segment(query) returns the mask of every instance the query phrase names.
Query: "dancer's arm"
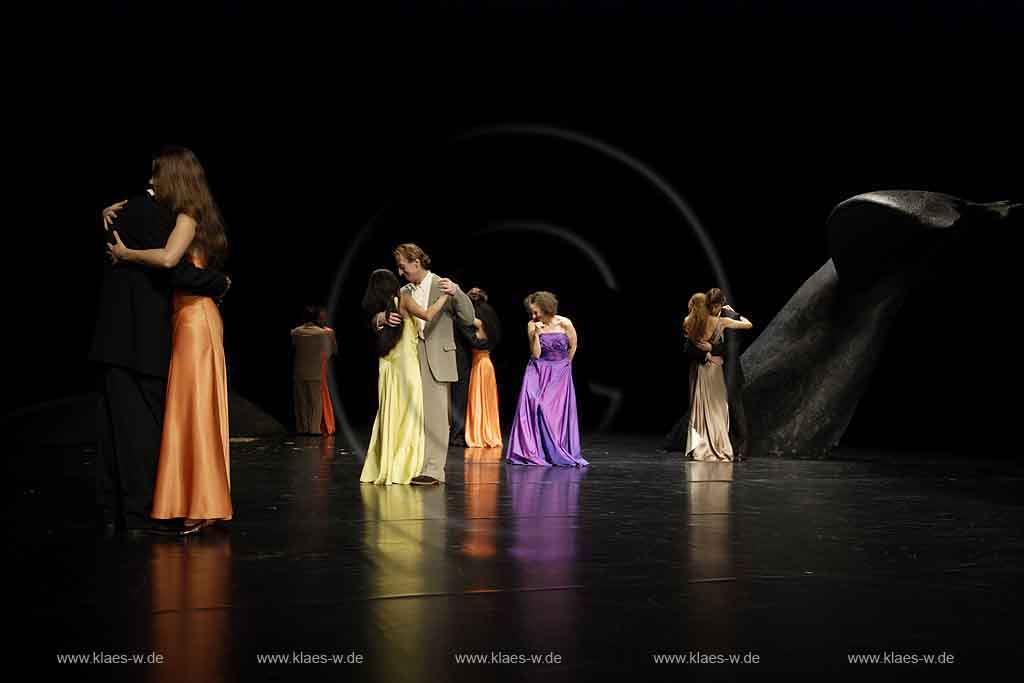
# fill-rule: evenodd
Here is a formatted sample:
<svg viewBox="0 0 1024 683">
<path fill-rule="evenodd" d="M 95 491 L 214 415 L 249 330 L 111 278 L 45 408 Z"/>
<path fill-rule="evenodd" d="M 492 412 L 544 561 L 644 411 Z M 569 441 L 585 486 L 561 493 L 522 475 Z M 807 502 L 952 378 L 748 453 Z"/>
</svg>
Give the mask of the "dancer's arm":
<svg viewBox="0 0 1024 683">
<path fill-rule="evenodd" d="M 338 350 L 338 346 L 335 332 L 332 328 L 326 327 L 325 330 L 328 336 L 328 355 L 331 356 L 336 355 Z"/>
<path fill-rule="evenodd" d="M 395 312 L 382 311 L 374 315 L 371 319 L 371 326 L 375 332 L 380 332 L 385 326 L 394 327 L 400 326 L 402 323 L 401 315 Z"/>
<path fill-rule="evenodd" d="M 218 299 L 223 299 L 231 285 L 231 281 L 229 277 L 218 271 L 196 267 L 189 259 L 182 259 L 171 271 L 170 279 L 172 288 L 186 291 L 190 293 Z"/>
<path fill-rule="evenodd" d="M 735 319 L 723 317 L 718 320 L 723 329 L 728 329 L 747 330 L 752 328 L 752 324 L 749 320 L 742 316 L 739 316 L 739 319 Z"/>
<path fill-rule="evenodd" d="M 465 325 L 472 325 L 475 317 L 475 311 L 471 299 L 456 285 L 456 290 L 453 299 L 457 318 L 459 322 Z"/>
<path fill-rule="evenodd" d="M 466 338 L 468 343 L 471 348 L 481 350 L 490 350 L 491 346 L 484 324 L 479 318 L 475 318 L 473 328 L 459 326 L 459 329 L 465 331 L 464 337 Z"/>
<path fill-rule="evenodd" d="M 108 246 L 108 250 L 115 261 L 123 261 L 142 264 L 153 267 L 169 269 L 176 266 L 194 239 L 197 224 L 193 218 L 185 214 L 178 214 L 175 226 L 165 246 L 161 248 L 154 249 L 136 250 L 127 248 L 121 241 L 116 230 L 112 233 L 117 243 Z"/>
<path fill-rule="evenodd" d="M 538 323 L 534 321 L 529 321 L 527 327 L 527 331 L 531 354 L 534 359 L 539 359 L 541 354 L 540 341 L 540 327 Z"/>
<path fill-rule="evenodd" d="M 566 329 L 569 344 L 568 357 L 569 361 L 572 362 L 578 347 L 577 333 L 572 323 L 568 318 L 560 317 L 562 324 Z"/>
<path fill-rule="evenodd" d="M 685 357 L 691 361 L 703 363 L 709 362 L 711 345 L 705 342 L 695 342 L 684 334 L 683 351 Z"/>
<path fill-rule="evenodd" d="M 464 291 L 454 282 L 447 278 L 439 278 L 439 285 L 442 291 L 450 296 L 457 324 L 468 326 L 472 326 L 475 315 L 475 311 L 472 301 Z"/>
<path fill-rule="evenodd" d="M 432 320 L 443 308 L 447 303 L 449 298 L 447 294 L 442 294 L 427 310 L 421 306 L 406 292 L 401 293 L 400 307 L 411 315 L 426 321 Z"/>
<path fill-rule="evenodd" d="M 101 217 L 105 230 L 109 231 L 117 217 L 117 213 L 128 203 L 128 200 L 123 200 L 103 209 L 101 213 Z"/>
</svg>

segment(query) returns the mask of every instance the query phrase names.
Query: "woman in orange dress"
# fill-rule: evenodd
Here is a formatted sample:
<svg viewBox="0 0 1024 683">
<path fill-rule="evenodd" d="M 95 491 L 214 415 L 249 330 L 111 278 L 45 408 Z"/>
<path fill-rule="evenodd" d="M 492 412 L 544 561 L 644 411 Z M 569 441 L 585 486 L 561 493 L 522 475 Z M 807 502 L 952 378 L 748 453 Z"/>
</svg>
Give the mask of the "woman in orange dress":
<svg viewBox="0 0 1024 683">
<path fill-rule="evenodd" d="M 156 519 L 184 519 L 183 535 L 195 533 L 219 520 L 230 520 L 233 515 L 230 492 L 228 397 L 222 321 L 217 305 L 211 298 L 175 292 L 173 297 L 172 346 L 161 447 L 151 516 Z M 166 245 L 161 249 L 128 250 L 114 232 L 116 243 L 109 248 L 113 258 L 160 268 L 173 268 L 181 258 L 189 258 L 196 266 L 220 269 L 227 254 L 227 242 L 220 213 L 208 187 L 204 169 L 191 151 L 178 147 L 165 149 L 154 159 L 152 183 L 155 199 L 169 207 L 176 214 L 176 223 Z"/>
<path fill-rule="evenodd" d="M 489 304 L 486 292 L 475 287 L 466 292 L 474 302 L 475 315 L 474 324 L 476 330 L 469 384 L 465 436 L 468 447 L 499 447 L 503 445 L 500 422 L 496 376 L 490 354 L 499 341 L 500 327 L 494 310 Z"/>
<path fill-rule="evenodd" d="M 322 435 L 332 435 L 336 432 L 335 419 L 328 381 L 328 364 L 330 357 L 337 354 L 337 343 L 335 331 L 327 325 L 327 313 L 325 308 L 318 307 L 318 324 L 329 334 L 329 342 L 322 355 L 321 370 L 321 388 L 322 408 L 321 431 Z"/>
</svg>

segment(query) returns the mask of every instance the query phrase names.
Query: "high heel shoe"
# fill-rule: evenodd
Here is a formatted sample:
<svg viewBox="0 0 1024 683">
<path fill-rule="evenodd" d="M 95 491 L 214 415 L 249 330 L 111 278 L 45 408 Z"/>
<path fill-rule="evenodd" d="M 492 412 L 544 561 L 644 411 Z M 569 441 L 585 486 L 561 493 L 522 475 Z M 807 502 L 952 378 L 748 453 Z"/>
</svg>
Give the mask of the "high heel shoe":
<svg viewBox="0 0 1024 683">
<path fill-rule="evenodd" d="M 196 534 L 202 530 L 214 524 L 216 520 L 210 519 L 206 520 L 201 520 L 195 524 L 191 525 L 186 524 L 180 533 L 181 536 L 188 536 Z"/>
</svg>

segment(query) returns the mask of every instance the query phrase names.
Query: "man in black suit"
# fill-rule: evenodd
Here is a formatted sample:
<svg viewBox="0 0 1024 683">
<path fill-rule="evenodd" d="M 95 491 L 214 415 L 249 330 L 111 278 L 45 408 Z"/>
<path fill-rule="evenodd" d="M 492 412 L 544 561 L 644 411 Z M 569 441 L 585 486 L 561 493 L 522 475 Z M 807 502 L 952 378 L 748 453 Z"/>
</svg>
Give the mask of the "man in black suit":
<svg viewBox="0 0 1024 683">
<path fill-rule="evenodd" d="M 465 431 L 467 412 L 469 379 L 472 363 L 471 351 L 474 346 L 476 327 L 469 325 L 463 325 L 456 321 L 454 338 L 456 363 L 458 380 L 451 385 L 451 407 L 449 412 L 450 426 L 450 432 L 449 443 L 450 447 L 466 447 Z"/>
<path fill-rule="evenodd" d="M 106 266 L 89 360 L 99 364 L 102 378 L 97 471 L 97 497 L 106 523 L 131 530 L 152 530 L 160 526 L 149 520 L 162 432 L 167 378 L 171 352 L 171 294 L 178 289 L 202 296 L 223 297 L 231 281 L 221 273 L 197 268 L 186 258 L 170 271 L 128 263 Z M 124 245 L 138 250 L 164 247 L 174 226 L 175 216 L 148 193 L 114 205 L 103 212 L 105 227 L 109 232 L 111 218 Z"/>
<path fill-rule="evenodd" d="M 745 459 L 749 440 L 749 427 L 743 401 L 744 377 L 736 340 L 732 338 L 730 330 L 726 330 L 722 340 L 713 345 L 704 342 L 697 344 L 684 336 L 683 352 L 689 366 L 692 361 L 722 363 L 725 371 L 730 423 L 729 434 L 736 462 Z M 691 398 L 687 393 L 686 411 L 665 439 L 662 449 L 670 451 L 681 451 L 685 449 L 689 425 Z M 718 288 L 713 288 L 706 293 L 710 315 L 737 319 L 741 317 L 727 303 L 723 292 Z"/>
<path fill-rule="evenodd" d="M 743 393 L 745 382 L 739 351 L 738 341 L 733 336 L 733 330 L 726 330 L 721 341 L 710 349 L 700 349 L 709 353 L 711 357 L 722 358 L 725 372 L 730 422 L 730 441 L 733 447 L 735 461 L 745 460 L 749 441 L 749 426 L 744 406 Z M 722 291 L 718 288 L 713 288 L 707 292 L 707 301 L 712 315 L 739 320 L 741 316 L 729 306 Z"/>
</svg>

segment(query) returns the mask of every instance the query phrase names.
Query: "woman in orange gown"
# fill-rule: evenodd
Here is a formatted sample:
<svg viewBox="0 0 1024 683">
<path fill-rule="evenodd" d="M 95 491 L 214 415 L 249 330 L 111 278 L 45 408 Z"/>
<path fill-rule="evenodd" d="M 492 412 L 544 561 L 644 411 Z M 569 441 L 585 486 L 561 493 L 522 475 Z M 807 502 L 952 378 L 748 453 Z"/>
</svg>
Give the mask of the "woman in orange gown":
<svg viewBox="0 0 1024 683">
<path fill-rule="evenodd" d="M 322 408 L 321 431 L 322 435 L 332 435 L 336 433 L 335 419 L 328 381 L 328 363 L 331 356 L 337 354 L 337 344 L 335 331 L 327 325 L 327 310 L 319 306 L 318 315 L 318 321 L 320 326 L 329 333 L 330 342 L 327 349 L 323 352 L 321 366 L 321 388 Z"/>
<path fill-rule="evenodd" d="M 500 327 L 493 308 L 488 304 L 486 291 L 474 287 L 467 292 L 474 303 L 476 336 L 469 382 L 465 436 L 468 447 L 499 447 L 503 445 L 500 423 L 496 377 L 490 353 L 497 344 L 500 336 Z"/>
<path fill-rule="evenodd" d="M 173 297 L 172 342 L 161 449 L 151 516 L 156 519 L 184 519 L 183 535 L 195 533 L 219 520 L 230 520 L 233 515 L 230 492 L 228 397 L 222 321 L 217 305 L 211 298 L 176 292 Z M 172 269 L 184 256 L 200 267 L 221 268 L 228 249 L 221 216 L 207 185 L 204 169 L 191 151 L 183 148 L 168 148 L 154 158 L 152 183 L 156 200 L 173 209 L 177 222 L 164 248 L 145 250 L 127 250 L 114 232 L 116 243 L 110 249 L 113 259 Z"/>
</svg>

